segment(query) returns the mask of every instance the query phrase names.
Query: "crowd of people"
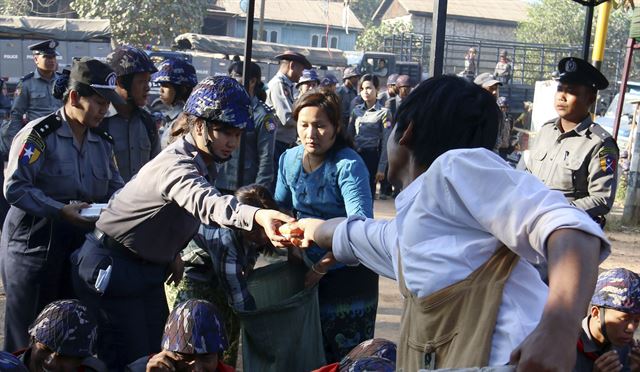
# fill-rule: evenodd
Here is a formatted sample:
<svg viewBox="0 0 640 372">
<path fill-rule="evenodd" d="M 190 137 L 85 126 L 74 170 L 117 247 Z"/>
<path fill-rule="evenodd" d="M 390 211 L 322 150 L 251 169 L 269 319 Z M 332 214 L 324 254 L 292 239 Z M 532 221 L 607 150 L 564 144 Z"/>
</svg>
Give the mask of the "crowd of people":
<svg viewBox="0 0 640 372">
<path fill-rule="evenodd" d="M 241 321 L 237 313 L 255 311 L 258 306 L 247 283 L 260 255 L 285 256 L 290 265 L 305 265 L 304 288 L 316 288 L 325 364 L 319 371 L 392 371 L 516 364 L 523 370 L 638 370 L 640 351 L 632 337 L 640 321 L 640 276 L 623 268 L 597 274 L 598 266 L 611 249 L 602 227 L 615 195 L 617 152 L 615 141 L 590 119 L 589 106 L 608 82 L 596 69 L 576 57 L 560 60 L 556 108 L 559 118 L 547 124 L 523 171 L 504 162 L 513 145 L 510 136 L 513 123 L 499 89 L 507 75 L 479 74 L 473 82 L 457 76 L 436 76 L 418 84 L 406 75 L 390 75 L 383 90 L 378 75 L 361 73 L 352 66 L 344 69 L 342 86 L 331 73 L 321 78 L 305 56 L 289 51 L 277 56 L 280 71 L 265 86 L 260 67 L 252 62 L 233 61 L 226 76 L 207 77 L 198 83 L 194 67 L 187 61 L 170 59 L 155 66 L 143 50 L 120 45 L 102 62 L 88 57 L 76 58 L 71 67 L 58 75 L 55 60 L 55 40 L 32 45 L 37 70 L 22 79 L 2 141 L 10 144 L 3 193 L 7 203 L 0 241 L 0 270 L 6 294 L 4 345 L 0 365 L 19 370 L 231 371 L 237 363 Z M 380 275 L 397 280 L 405 300 L 398 346 L 374 337 Z M 146 109 L 150 81 L 161 86 L 162 126 Z M 395 197 L 396 217 L 391 220 L 373 219 L 373 200 Z M 271 324 L 276 328 L 297 325 Z"/>
</svg>

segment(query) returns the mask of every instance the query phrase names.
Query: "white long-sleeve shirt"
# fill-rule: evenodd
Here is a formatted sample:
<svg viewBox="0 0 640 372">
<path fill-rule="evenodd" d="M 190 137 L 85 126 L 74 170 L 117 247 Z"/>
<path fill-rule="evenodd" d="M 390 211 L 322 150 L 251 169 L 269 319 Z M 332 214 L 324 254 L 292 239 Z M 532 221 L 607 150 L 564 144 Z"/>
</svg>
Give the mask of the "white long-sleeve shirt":
<svg viewBox="0 0 640 372">
<path fill-rule="evenodd" d="M 580 230 L 600 238 L 602 242 L 600 261 L 604 260 L 610 252 L 610 245 L 601 229 L 585 212 L 570 205 L 561 193 L 550 190 L 531 174 L 510 168 L 498 155 L 483 149 L 450 150 L 438 158 L 429 169 L 410 184 L 396 198 L 396 218 L 392 220 L 376 220 L 353 216 L 339 225 L 333 237 L 333 252 L 338 261 L 348 264 L 362 263 L 379 274 L 394 279 L 398 278 L 397 257 L 402 254 L 403 273 L 407 288 L 418 297 L 423 297 L 464 279 L 491 257 L 498 247 L 504 244 L 521 257 L 505 286 L 492 342 L 490 365 L 503 365 L 508 362 L 510 354 L 538 324 L 549 291 L 532 264 L 546 261 L 546 240 L 554 230 L 568 228 Z"/>
</svg>

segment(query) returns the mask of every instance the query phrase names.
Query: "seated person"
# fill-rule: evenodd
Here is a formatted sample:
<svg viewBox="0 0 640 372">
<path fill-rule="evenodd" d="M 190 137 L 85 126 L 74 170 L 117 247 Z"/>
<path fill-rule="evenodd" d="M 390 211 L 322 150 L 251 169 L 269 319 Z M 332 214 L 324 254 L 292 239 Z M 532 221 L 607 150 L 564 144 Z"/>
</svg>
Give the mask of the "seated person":
<svg viewBox="0 0 640 372">
<path fill-rule="evenodd" d="M 126 372 L 162 372 L 166 371 L 193 372 L 197 371 L 220 372 L 234 372 L 233 368 L 223 364 L 219 359 L 227 346 L 227 340 L 222 320 L 218 315 L 214 305 L 206 301 L 200 300 L 189 300 L 176 306 L 171 312 L 166 323 L 161 345 L 162 351 L 157 354 L 140 358 L 126 367 Z"/>
<path fill-rule="evenodd" d="M 31 338 L 29 347 L 14 353 L 31 372 L 52 371 L 85 371 L 106 372 L 107 369 L 103 362 L 93 356 L 95 352 L 94 348 L 97 332 L 97 322 L 80 301 L 76 300 L 58 300 L 47 305 L 38 316 L 28 331 Z"/>
<path fill-rule="evenodd" d="M 610 245 L 600 227 L 582 211 L 568 204 L 561 193 L 550 190 L 533 175 L 512 169 L 494 151 L 501 116 L 494 97 L 488 92 L 462 78 L 447 75 L 428 79 L 411 92 L 398 109 L 395 126 L 388 139 L 388 179 L 404 188 L 395 201 L 397 213 L 393 220 L 379 220 L 354 216 L 323 221 L 303 219 L 290 227 L 304 230 L 301 247 L 313 242 L 332 251 L 337 260 L 349 265 L 361 263 L 380 275 L 397 280 L 405 299 L 398 350 L 397 368 L 409 371 L 422 369 L 517 365 L 519 371 L 570 371 L 576 360 L 576 337 L 597 278 L 598 265 L 610 252 Z M 549 263 L 549 286 L 544 285 L 532 263 Z"/>
<path fill-rule="evenodd" d="M 224 354 L 224 362 L 232 366 L 236 364 L 240 333 L 240 320 L 235 312 L 256 310 L 256 304 L 247 287 L 247 277 L 251 273 L 260 253 L 274 255 L 275 251 L 263 231 L 257 228 L 251 231 L 232 229 L 216 226 L 201 225 L 197 233 L 181 253 L 185 266 L 184 277 L 177 287 L 170 285 L 165 287 L 170 308 L 177 304 L 190 299 L 206 300 L 214 304 L 224 319 L 229 345 Z M 258 207 L 278 208 L 271 194 L 264 186 L 254 184 L 239 188 L 234 194 L 242 204 Z"/>
<path fill-rule="evenodd" d="M 375 338 L 369 340 L 363 341 L 354 348 L 339 362 L 333 363 L 313 371 L 314 372 L 363 372 L 367 371 L 386 372 L 395 372 L 395 367 L 397 347 L 393 342 L 382 338 Z"/>
<path fill-rule="evenodd" d="M 623 268 L 616 268 L 601 273 L 598 278 L 595 291 L 591 300 L 590 313 L 582 320 L 582 328 L 577 346 L 578 354 L 574 372 L 609 371 L 640 371 L 640 349 L 634 341 L 634 335 L 640 321 L 640 275 Z"/>
<path fill-rule="evenodd" d="M 30 372 L 26 367 L 17 357 L 10 353 L 4 351 L 0 351 L 0 371 L 7 372 Z"/>
</svg>

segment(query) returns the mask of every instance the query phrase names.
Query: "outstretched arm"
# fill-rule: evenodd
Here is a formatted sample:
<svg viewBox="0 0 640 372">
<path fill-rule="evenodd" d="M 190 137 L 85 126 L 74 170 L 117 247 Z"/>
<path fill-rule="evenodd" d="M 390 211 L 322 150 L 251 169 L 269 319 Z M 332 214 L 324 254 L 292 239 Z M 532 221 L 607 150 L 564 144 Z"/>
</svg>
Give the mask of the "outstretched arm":
<svg viewBox="0 0 640 372">
<path fill-rule="evenodd" d="M 539 324 L 536 328 L 511 355 L 511 363 L 518 366 L 517 371 L 568 371 L 573 368 L 576 357 L 576 342 L 579 336 L 581 320 L 584 316 L 595 286 L 602 241 L 597 237 L 578 230 L 570 229 L 559 229 L 550 234 L 547 243 L 547 251 L 549 266 L 549 295 Z"/>
</svg>

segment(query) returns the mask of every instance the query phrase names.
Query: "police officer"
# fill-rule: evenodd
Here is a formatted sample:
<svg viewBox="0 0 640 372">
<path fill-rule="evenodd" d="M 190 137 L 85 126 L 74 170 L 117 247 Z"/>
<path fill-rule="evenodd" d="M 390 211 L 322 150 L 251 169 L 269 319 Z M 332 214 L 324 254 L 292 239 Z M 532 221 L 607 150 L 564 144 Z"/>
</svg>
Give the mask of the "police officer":
<svg viewBox="0 0 640 372">
<path fill-rule="evenodd" d="M 272 240 L 281 241 L 274 229 L 278 221 L 291 221 L 290 217 L 276 211 L 261 209 L 240 204 L 233 196 L 222 196 L 212 185 L 216 178 L 216 163 L 227 161 L 237 146 L 243 130 L 252 124 L 250 113 L 250 99 L 243 87 L 230 77 L 218 76 L 205 79 L 197 85 L 185 105 L 183 115 L 186 119 L 185 135 L 170 145 L 141 169 L 139 175 L 126 184 L 112 199 L 97 221 L 95 231 L 87 235 L 87 241 L 72 256 L 74 289 L 83 302 L 98 314 L 99 334 L 98 356 L 112 369 L 121 369 L 128 363 L 142 356 L 158 352 L 164 323 L 168 314 L 164 288 L 167 273 L 171 273 L 170 281 L 177 282 L 182 274 L 182 263 L 179 253 L 193 237 L 201 224 L 217 224 L 251 230 L 255 223 L 261 225 Z"/>
<path fill-rule="evenodd" d="M 107 372 L 105 364 L 94 356 L 97 333 L 97 324 L 95 319 L 85 306 L 79 300 L 59 300 L 47 305 L 38 316 L 29 330 L 30 342 L 28 348 L 16 352 L 15 355 L 28 367 L 30 372 L 51 371 L 86 371 Z"/>
<path fill-rule="evenodd" d="M 359 79 L 361 75 L 356 67 L 348 67 L 344 70 L 343 79 L 343 85 L 338 88 L 336 92 L 341 99 L 342 111 L 342 118 L 345 128 L 348 124 L 352 109 L 351 104 L 354 99 L 359 96 L 357 88 Z"/>
<path fill-rule="evenodd" d="M 126 183 L 140 170 L 142 166 L 159 153 L 161 149 L 158 130 L 155 121 L 149 113 L 143 109 L 147 102 L 151 74 L 158 71 L 146 53 L 136 48 L 126 45 L 116 48 L 107 58 L 107 62 L 117 74 L 117 86 L 116 91 L 126 102 L 122 104 L 114 104 L 101 124 L 101 128 L 110 133 L 114 139 L 116 160 L 123 179 Z"/>
<path fill-rule="evenodd" d="M 162 112 L 165 124 L 162 129 L 162 133 L 161 147 L 166 147 L 170 134 L 172 125 L 182 111 L 182 109 L 192 90 L 197 84 L 197 77 L 195 69 L 192 64 L 185 60 L 181 59 L 167 59 L 158 66 L 158 71 L 152 75 L 153 84 L 160 84 L 160 101 L 169 108 Z"/>
<path fill-rule="evenodd" d="M 320 83 L 317 71 L 314 69 L 304 69 L 301 77 L 296 85 L 296 89 L 298 90 L 298 97 L 305 93 L 307 91 L 317 87 Z"/>
<path fill-rule="evenodd" d="M 381 91 L 378 95 L 378 101 L 384 106 L 389 99 L 396 96 L 397 92 L 396 91 L 396 81 L 399 75 L 394 73 L 388 76 L 386 85 L 387 89 L 385 91 Z"/>
<path fill-rule="evenodd" d="M 226 372 L 235 371 L 232 367 L 225 365 L 218 358 L 228 346 L 228 342 L 224 327 L 224 322 L 218 314 L 214 305 L 204 300 L 191 299 L 177 305 L 171 312 L 166 322 L 162 339 L 162 351 L 150 357 L 145 356 L 130 364 L 126 368 L 126 372 L 165 371 L 179 371 L 190 372 L 207 371 Z"/>
<path fill-rule="evenodd" d="M 613 204 L 617 185 L 616 172 L 619 151 L 615 141 L 608 132 L 592 121 L 589 109 L 596 99 L 597 91 L 608 87 L 608 81 L 600 72 L 587 62 L 577 57 L 563 58 L 558 65 L 559 75 L 557 91 L 555 95 L 555 108 L 559 117 L 544 124 L 537 135 L 536 140 L 527 164 L 527 169 L 549 187 L 562 192 L 571 204 L 586 211 L 596 221 L 604 225 L 604 217 L 610 210 Z"/>
<path fill-rule="evenodd" d="M 2 259 L 2 274 L 7 300 L 5 306 L 5 350 L 15 350 L 28 346 L 27 328 L 46 304 L 58 299 L 73 297 L 69 275 L 68 255 L 82 244 L 86 232 L 93 227 L 94 221 L 81 215 L 80 211 L 91 203 L 105 203 L 123 184 L 114 161 L 112 140 L 108 133 L 97 129 L 111 102 L 121 102 L 115 91 L 115 76 L 110 67 L 97 60 L 86 58 L 73 65 L 63 107 L 51 114 L 29 123 L 17 134 L 10 151 L 4 193 L 11 206 L 4 224 L 0 241 L 0 255 Z"/>
<path fill-rule="evenodd" d="M 281 154 L 286 150 L 296 145 L 297 136 L 296 127 L 296 123 L 291 116 L 294 99 L 294 84 L 297 83 L 302 75 L 304 69 L 311 69 L 312 65 L 302 54 L 291 51 L 285 51 L 284 53 L 276 56 L 275 59 L 280 61 L 279 72 L 269 81 L 266 102 L 268 106 L 273 107 L 281 125 L 277 128 L 275 149 L 274 154 L 274 164 L 277 165 Z"/>
<path fill-rule="evenodd" d="M 24 76 L 18 84 L 14 95 L 15 99 L 11 111 L 10 127 L 6 131 L 2 131 L 4 136 L 3 140 L 6 144 L 10 144 L 14 136 L 27 122 L 32 121 L 51 113 L 56 110 L 62 105 L 61 101 L 52 95 L 52 89 L 53 83 L 57 75 L 58 64 L 56 58 L 59 55 L 55 49 L 59 45 L 58 41 L 52 40 L 47 40 L 42 42 L 31 45 L 28 47 L 33 53 L 34 61 L 36 65 L 36 70 Z"/>
<path fill-rule="evenodd" d="M 634 341 L 634 335 L 640 321 L 640 276 L 632 271 L 622 268 L 615 268 L 603 272 L 599 275 L 591 302 L 589 313 L 582 321 L 582 329 L 577 344 L 577 359 L 573 372 L 610 371 L 637 371 L 640 366 L 640 348 Z"/>
<path fill-rule="evenodd" d="M 262 91 L 264 85 L 261 80 L 261 68 L 255 63 L 251 62 L 248 71 L 249 86 L 248 93 L 251 98 L 252 116 L 255 128 L 245 131 L 245 138 L 244 170 L 242 183 L 238 186 L 237 175 L 239 164 L 239 148 L 234 151 L 230 160 L 222 164 L 219 168 L 219 173 L 215 183 L 216 187 L 224 193 L 233 194 L 239 187 L 251 184 L 259 184 L 270 190 L 274 190 L 275 184 L 274 164 L 275 138 L 276 128 L 279 123 L 272 109 L 260 100 L 258 93 Z M 243 62 L 234 62 L 229 68 L 229 75 L 235 79 L 244 86 L 243 71 Z"/>
<path fill-rule="evenodd" d="M 330 73 L 327 73 L 323 79 L 321 81 L 320 85 L 325 88 L 330 90 L 335 93 L 337 90 L 337 85 L 339 82 L 335 75 Z"/>
</svg>

